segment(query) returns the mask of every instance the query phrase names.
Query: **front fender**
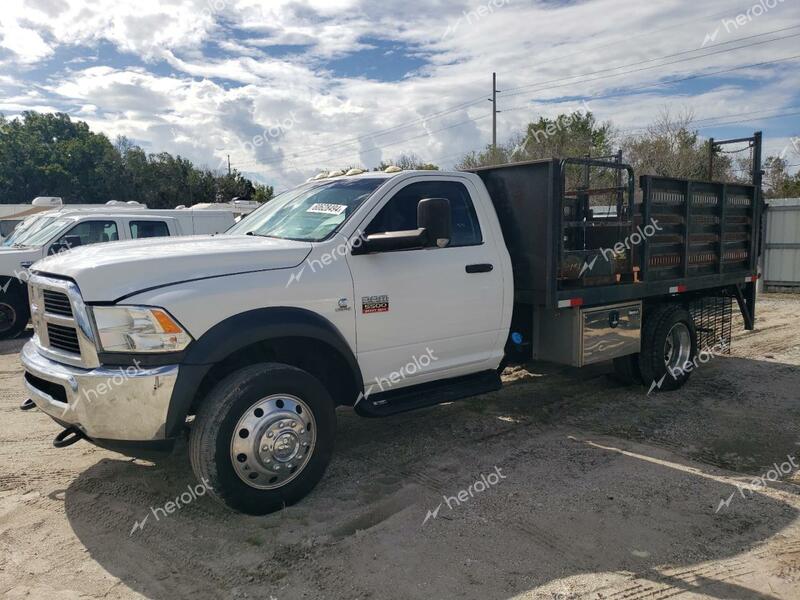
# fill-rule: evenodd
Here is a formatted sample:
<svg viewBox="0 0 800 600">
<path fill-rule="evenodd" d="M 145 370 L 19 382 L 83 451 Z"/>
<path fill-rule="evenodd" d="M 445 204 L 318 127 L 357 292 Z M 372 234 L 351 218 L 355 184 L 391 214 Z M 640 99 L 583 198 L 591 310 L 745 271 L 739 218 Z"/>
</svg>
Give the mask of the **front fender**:
<svg viewBox="0 0 800 600">
<path fill-rule="evenodd" d="M 182 360 L 167 419 L 167 436 L 174 436 L 180 431 L 204 379 L 212 367 L 238 351 L 261 342 L 282 338 L 306 338 L 324 343 L 335 349 L 347 363 L 359 391 L 363 391 L 363 379 L 357 359 L 346 340 L 334 325 L 323 317 L 309 310 L 293 307 L 270 307 L 247 311 L 230 317 L 215 325 L 187 348 Z"/>
</svg>

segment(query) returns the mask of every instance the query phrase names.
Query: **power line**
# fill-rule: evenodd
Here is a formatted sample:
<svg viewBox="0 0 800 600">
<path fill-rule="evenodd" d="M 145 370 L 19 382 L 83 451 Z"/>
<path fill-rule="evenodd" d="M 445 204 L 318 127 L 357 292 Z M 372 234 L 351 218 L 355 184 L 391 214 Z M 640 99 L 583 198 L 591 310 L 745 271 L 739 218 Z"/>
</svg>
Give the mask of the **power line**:
<svg viewBox="0 0 800 600">
<path fill-rule="evenodd" d="M 686 58 L 661 64 L 626 71 L 619 73 L 614 73 L 606 76 L 593 78 L 571 83 L 564 83 L 560 85 L 545 85 L 551 83 L 550 81 L 543 84 L 537 84 L 538 87 L 530 91 L 537 91 L 541 89 L 550 89 L 564 87 L 571 85 L 606 79 L 660 68 L 671 65 L 701 59 L 738 50 L 792 38 L 800 36 L 800 32 L 789 35 L 761 41 L 716 51 L 698 56 Z M 592 75 L 613 70 L 615 70 L 644 63 L 640 62 L 628 65 L 624 65 L 610 69 L 604 69 L 594 73 L 590 73 L 585 75 Z M 506 94 L 506 96 L 511 96 L 520 95 L 526 92 L 515 92 Z M 662 60 L 662 58 L 648 60 L 643 62 L 652 62 L 656 60 Z M 567 78 L 582 77 L 584 75 Z M 560 80 L 553 80 L 554 83 Z"/>
<path fill-rule="evenodd" d="M 709 73 L 698 74 L 682 78 L 657 83 L 641 88 L 632 88 L 633 91 L 640 91 L 649 87 L 658 87 L 672 83 L 717 75 L 721 73 L 726 73 L 744 69 L 796 59 L 800 58 L 800 54 L 794 56 L 781 58 L 770 61 L 764 61 L 760 63 L 749 64 Z M 464 121 L 436 130 L 419 135 L 409 139 L 399 140 L 395 142 L 371 149 L 369 150 L 377 150 L 392 146 L 397 145 L 423 137 L 427 137 L 433 133 L 449 129 L 465 124 L 488 118 L 488 114 L 477 118 Z M 327 160 L 316 160 L 312 162 L 296 164 L 291 161 L 285 161 L 291 166 L 298 168 L 315 166 L 321 163 L 330 162 Z M 506 109 L 506 113 L 512 110 L 519 110 L 525 108 L 530 108 L 526 105 L 522 105 Z M 622 95 L 626 95 L 626 93 L 617 93 L 604 96 L 599 96 L 594 98 L 612 97 Z M 800 113 L 785 113 L 787 114 L 775 115 L 767 118 L 776 118 L 784 116 L 789 116 Z M 728 117 L 724 115 L 716 117 L 709 117 L 704 120 L 709 120 Z M 711 128 L 711 125 L 707 125 L 697 129 L 704 129 Z M 739 121 L 743 123 L 752 121 Z M 628 93 L 632 93 L 629 89 Z"/>
<path fill-rule="evenodd" d="M 731 124 L 747 123 L 751 123 L 763 120 L 798 115 L 800 112 L 785 112 L 773 115 L 762 115 L 761 113 L 785 109 L 784 110 L 800 108 L 800 106 L 791 106 L 787 107 L 773 108 L 758 111 L 751 111 L 740 113 L 736 113 L 692 120 L 690 126 L 691 128 L 699 130 Z M 733 121 L 730 123 L 715 123 L 715 121 L 724 120 L 734 117 L 748 115 L 753 117 L 752 119 Z M 646 131 L 648 127 L 638 127 L 634 128 L 626 128 L 618 130 L 628 133 L 640 131 Z M 700 126 L 697 125 L 703 122 L 709 122 L 708 124 Z"/>
<path fill-rule="evenodd" d="M 756 121 L 768 120 L 778 118 L 782 118 L 790 116 L 796 116 L 800 115 L 800 111 L 796 112 L 784 113 L 770 116 L 758 117 L 748 120 L 741 120 L 717 123 L 700 127 L 697 129 L 709 129 L 726 126 L 745 123 L 749 123 Z"/>
<path fill-rule="evenodd" d="M 429 114 L 409 122 L 329 144 L 305 149 L 309 152 L 318 153 L 332 149 L 355 144 L 363 140 L 383 136 L 416 125 L 423 124 L 429 120 L 442 117 L 476 105 L 483 101 L 483 97 L 479 97 L 440 111 Z M 707 46 L 703 48 L 680 52 L 615 67 L 607 68 L 591 72 L 513 88 L 505 92 L 506 96 L 519 95 L 523 92 L 508 93 L 525 87 L 542 86 L 577 78 L 589 76 L 665 59 L 688 53 L 707 50 L 755 38 L 782 32 L 800 27 L 800 25 L 792 26 L 716 44 Z M 709 53 L 689 58 L 684 60 L 694 60 L 759 45 L 799 36 L 800 33 L 781 37 Z M 686 61 L 673 61 L 673 62 L 631 71 L 609 75 L 613 77 L 670 65 Z M 596 78 L 573 83 L 584 83 L 604 78 Z M 562 87 L 572 84 L 568 83 L 555 87 Z M 279 163 L 280 159 L 272 162 Z"/>
<path fill-rule="evenodd" d="M 775 110 L 788 110 L 798 108 L 800 108 L 800 105 L 793 106 L 784 107 L 776 108 L 764 109 L 757 111 L 748 111 L 741 113 L 735 113 L 727 115 L 723 118 L 728 118 L 749 115 L 753 115 L 765 112 L 771 112 Z M 708 117 L 694 120 L 693 123 L 694 124 L 710 120 L 715 120 L 723 117 Z"/>
<path fill-rule="evenodd" d="M 678 79 L 674 79 L 663 82 L 656 82 L 649 87 L 655 87 L 699 78 L 754 67 L 790 59 L 798 57 L 790 57 L 786 59 L 781 59 L 737 67 L 720 71 L 702 74 L 697 74 L 689 77 Z M 485 117 L 480 117 L 477 119 L 468 119 L 441 129 L 432 131 L 419 135 L 374 147 L 374 150 L 380 149 L 388 147 L 421 138 L 440 131 L 453 128 L 464 124 L 471 123 Z M 718 54 L 730 52 L 755 45 L 776 41 L 790 37 L 795 37 L 800 36 L 800 33 L 771 40 L 767 40 L 755 43 L 727 49 L 713 54 Z M 245 164 L 251 164 L 263 165 L 278 164 L 284 162 L 283 158 L 266 161 L 245 161 Z M 527 104 L 505 109 L 505 112 L 523 109 L 528 109 L 531 107 Z M 623 95 L 628 95 L 625 93 L 619 93 L 602 96 L 595 96 L 591 99 L 599 99 L 613 97 Z M 615 77 L 646 69 L 635 70 L 611 75 L 610 77 Z M 312 150 L 308 155 L 320 154 L 323 151 L 316 151 Z M 325 162 L 324 158 L 318 160 L 315 162 Z M 703 58 L 712 54 L 701 57 L 694 58 Z M 361 136 L 367 138 L 372 136 Z M 556 87 L 565 87 L 563 86 L 553 86 Z M 583 82 L 574 82 L 577 83 L 585 83 Z"/>
<path fill-rule="evenodd" d="M 786 61 L 794 60 L 800 58 L 800 54 L 769 61 L 764 61 L 717 71 L 708 72 L 680 78 L 676 78 L 651 84 L 645 86 L 628 88 L 626 91 L 609 94 L 592 96 L 578 96 L 581 98 L 592 100 L 603 99 L 630 95 L 635 91 L 641 91 L 672 84 L 728 73 L 745 69 L 773 64 Z M 530 108 L 529 104 L 518 105 L 518 106 L 505 109 L 505 112 Z"/>
</svg>

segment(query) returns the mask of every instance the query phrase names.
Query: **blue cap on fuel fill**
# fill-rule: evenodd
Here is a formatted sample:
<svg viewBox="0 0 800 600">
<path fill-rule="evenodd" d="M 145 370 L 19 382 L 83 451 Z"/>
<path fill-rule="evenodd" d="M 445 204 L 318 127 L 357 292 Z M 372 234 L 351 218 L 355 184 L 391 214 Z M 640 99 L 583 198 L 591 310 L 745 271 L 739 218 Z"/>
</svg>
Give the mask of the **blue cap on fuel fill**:
<svg viewBox="0 0 800 600">
<path fill-rule="evenodd" d="M 511 339 L 513 343 L 517 345 L 521 345 L 523 341 L 523 337 L 521 333 L 517 332 L 513 332 L 511 336 Z"/>
</svg>

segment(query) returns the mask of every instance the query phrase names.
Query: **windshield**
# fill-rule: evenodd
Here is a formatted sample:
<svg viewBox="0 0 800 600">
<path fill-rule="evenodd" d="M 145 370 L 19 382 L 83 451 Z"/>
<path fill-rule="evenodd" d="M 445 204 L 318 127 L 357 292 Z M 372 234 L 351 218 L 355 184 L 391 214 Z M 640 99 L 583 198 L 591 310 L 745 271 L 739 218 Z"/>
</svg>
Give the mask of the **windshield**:
<svg viewBox="0 0 800 600">
<path fill-rule="evenodd" d="M 41 246 L 52 239 L 58 233 L 73 222 L 73 220 L 64 218 L 49 218 L 43 220 L 41 224 L 37 224 L 37 226 L 24 234 L 13 244 L 14 246 L 37 247 Z"/>
<path fill-rule="evenodd" d="M 225 233 L 237 235 L 247 234 L 303 241 L 322 241 L 334 233 L 361 204 L 386 180 L 382 178 L 357 178 L 332 180 L 307 184 L 281 194 L 231 228 Z"/>
<path fill-rule="evenodd" d="M 57 217 L 39 217 L 37 216 L 24 221 L 18 225 L 9 237 L 5 239 L 2 245 L 6 247 L 17 245 L 21 240 L 32 232 L 52 221 Z"/>
</svg>

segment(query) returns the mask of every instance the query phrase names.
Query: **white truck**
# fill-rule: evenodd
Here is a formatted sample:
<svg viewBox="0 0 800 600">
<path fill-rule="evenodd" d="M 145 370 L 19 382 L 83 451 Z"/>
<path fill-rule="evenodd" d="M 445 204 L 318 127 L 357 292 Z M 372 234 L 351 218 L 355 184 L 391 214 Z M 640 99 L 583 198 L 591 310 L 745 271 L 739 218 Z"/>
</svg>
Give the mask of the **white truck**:
<svg viewBox="0 0 800 600">
<path fill-rule="evenodd" d="M 24 330 L 29 321 L 27 286 L 28 270 L 31 265 L 42 258 L 74 248 L 98 243 L 156 237 L 167 237 L 219 233 L 226 231 L 234 222 L 233 214 L 228 210 L 151 210 L 140 204 L 132 205 L 122 203 L 112 206 L 102 205 L 95 208 L 59 208 L 28 217 L 0 247 L 0 340 L 14 337 Z"/>
<path fill-rule="evenodd" d="M 377 417 L 493 391 L 501 386 L 500 371 L 508 362 L 541 359 L 579 366 L 613 359 L 618 377 L 671 390 L 685 384 L 703 340 L 729 335 L 731 299 L 739 300 L 748 328 L 753 326 L 756 234 L 761 207 L 759 187 L 643 177 L 643 202 L 636 204 L 631 168 L 607 161 L 554 159 L 461 172 L 414 171 L 319 178 L 282 194 L 221 236 L 130 242 L 76 250 L 35 263 L 29 284 L 34 335 L 21 352 L 30 399 L 21 408 L 42 410 L 64 428 L 53 443 L 60 448 L 82 440 L 137 457 L 167 450 L 188 429 L 192 468 L 214 497 L 237 511 L 262 515 L 298 501 L 319 482 L 333 453 L 337 407 L 352 407 L 362 416 Z M 659 232 L 637 244 L 623 244 L 651 219 L 661 223 Z M 600 189 L 573 183 L 573 174 L 595 170 Z M 616 206 L 614 211 L 596 209 L 604 197 Z M 609 243 L 615 248 L 612 259 L 602 260 Z"/>
</svg>

